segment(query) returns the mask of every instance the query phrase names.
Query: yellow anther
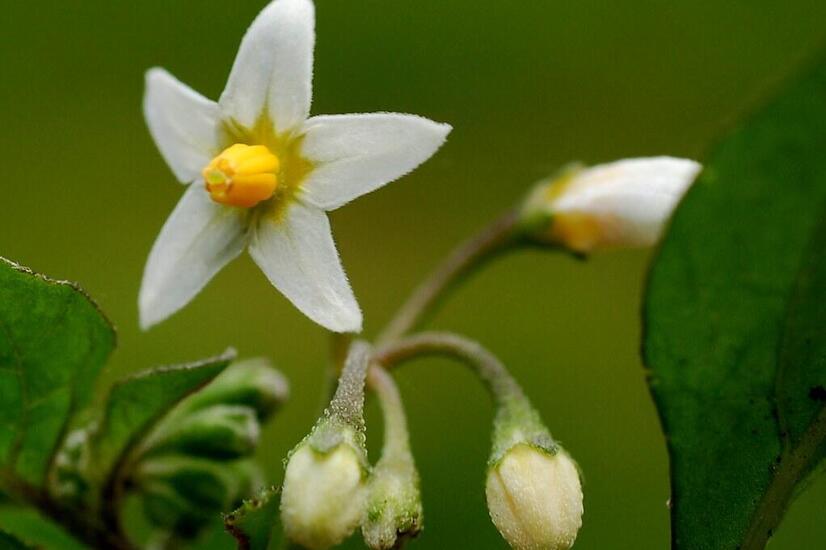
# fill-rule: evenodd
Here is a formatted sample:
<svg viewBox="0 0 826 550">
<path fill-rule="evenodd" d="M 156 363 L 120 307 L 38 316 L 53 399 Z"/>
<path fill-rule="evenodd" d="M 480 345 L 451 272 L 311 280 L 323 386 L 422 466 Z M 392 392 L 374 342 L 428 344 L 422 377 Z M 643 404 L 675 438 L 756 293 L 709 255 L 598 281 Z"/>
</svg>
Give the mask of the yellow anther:
<svg viewBox="0 0 826 550">
<path fill-rule="evenodd" d="M 202 172 L 206 188 L 214 202 L 232 206 L 250 208 L 273 196 L 278 183 L 277 174 L 280 164 L 278 159 L 266 146 L 258 145 L 234 144 L 222 152 L 207 165 Z"/>
</svg>

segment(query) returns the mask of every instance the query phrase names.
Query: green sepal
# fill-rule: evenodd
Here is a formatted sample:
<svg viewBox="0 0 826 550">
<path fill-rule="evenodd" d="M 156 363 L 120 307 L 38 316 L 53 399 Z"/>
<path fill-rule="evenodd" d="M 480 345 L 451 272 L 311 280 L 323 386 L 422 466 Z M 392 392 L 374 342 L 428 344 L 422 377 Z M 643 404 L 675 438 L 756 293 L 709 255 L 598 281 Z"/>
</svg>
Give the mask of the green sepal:
<svg viewBox="0 0 826 550">
<path fill-rule="evenodd" d="M 539 414 L 524 395 L 514 395 L 509 397 L 500 405 L 494 420 L 494 428 L 492 440 L 492 451 L 488 463 L 489 467 L 495 467 L 510 449 L 522 443 L 547 453 L 552 456 L 558 453 L 560 448 L 541 419 Z"/>
<path fill-rule="evenodd" d="M 246 550 L 266 550 L 269 546 L 271 540 L 282 540 L 282 528 L 280 520 L 278 495 L 281 491 L 278 487 L 272 486 L 260 490 L 255 497 L 244 501 L 239 508 L 224 516 L 224 527 L 236 540 L 238 548 Z"/>
</svg>

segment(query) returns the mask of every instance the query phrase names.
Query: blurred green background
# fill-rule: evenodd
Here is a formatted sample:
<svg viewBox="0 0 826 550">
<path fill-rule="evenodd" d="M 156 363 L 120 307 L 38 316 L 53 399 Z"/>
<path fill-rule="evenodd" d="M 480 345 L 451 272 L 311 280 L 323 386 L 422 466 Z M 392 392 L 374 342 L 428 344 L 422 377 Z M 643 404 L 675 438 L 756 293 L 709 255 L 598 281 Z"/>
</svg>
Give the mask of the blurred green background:
<svg viewBox="0 0 826 550">
<path fill-rule="evenodd" d="M 632 156 L 667 154 L 699 158 L 737 116 L 756 104 L 825 40 L 826 3 L 821 0 L 672 2 L 663 0 L 490 2 L 465 0 L 367 1 L 318 0 L 314 114 L 386 110 L 416 113 L 453 124 L 454 132 L 441 152 L 414 174 L 331 215 L 341 255 L 365 314 L 367 336 L 377 332 L 406 294 L 453 245 L 513 203 L 531 183 L 571 160 L 597 162 Z M 120 345 L 100 387 L 125 374 L 149 366 L 195 359 L 235 345 L 243 356 L 269 355 L 292 381 L 292 401 L 268 428 L 261 456 L 275 480 L 281 478 L 281 458 L 308 430 L 319 412 L 328 337 L 280 296 L 246 256 L 226 268 L 188 308 L 146 334 L 138 330 L 136 301 L 143 265 L 154 238 L 182 191 L 156 150 L 144 126 L 140 106 L 145 68 L 159 64 L 210 98 L 219 96 L 244 30 L 265 2 L 64 0 L 47 2 L 4 0 L 0 22 L 0 151 L 1 159 L 0 254 L 56 277 L 76 280 L 95 297 L 119 329 Z M 503 259 L 465 286 L 432 324 L 478 338 L 503 358 L 530 393 L 550 427 L 581 464 L 585 474 L 586 513 L 577 548 L 666 548 L 669 540 L 667 455 L 639 359 L 639 305 L 649 251 L 611 253 L 584 263 L 531 250 Z M 504 548 L 504 544 L 487 518 L 482 487 L 492 411 L 481 385 L 458 366 L 437 360 L 408 365 L 398 376 L 410 415 L 413 447 L 422 473 L 427 527 L 416 548 Z M 793 507 L 771 548 L 822 548 L 826 537 L 826 483 L 821 479 Z M 374 402 L 368 407 L 373 449 L 380 443 L 380 422 Z M 220 549 L 230 541 L 218 532 L 203 545 Z"/>
</svg>

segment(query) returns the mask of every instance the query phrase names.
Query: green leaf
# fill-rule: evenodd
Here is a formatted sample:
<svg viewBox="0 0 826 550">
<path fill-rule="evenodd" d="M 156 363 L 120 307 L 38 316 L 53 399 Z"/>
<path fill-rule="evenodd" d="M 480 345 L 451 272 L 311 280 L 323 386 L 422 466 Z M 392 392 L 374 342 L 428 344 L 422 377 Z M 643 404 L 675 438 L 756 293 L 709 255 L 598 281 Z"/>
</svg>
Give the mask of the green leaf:
<svg viewBox="0 0 826 550">
<path fill-rule="evenodd" d="M 188 365 L 157 368 L 128 378 L 113 386 L 106 404 L 104 416 L 99 429 L 92 438 L 92 455 L 94 459 L 94 474 L 101 476 L 112 476 L 115 470 L 124 466 L 130 452 L 166 413 L 183 399 L 215 378 L 236 356 L 232 349 L 222 355 Z"/>
<path fill-rule="evenodd" d="M 29 544 L 23 548 L 33 547 L 50 550 L 56 549 L 63 550 L 88 550 L 88 546 L 81 543 L 74 538 L 66 531 L 55 523 L 32 508 L 17 506 L 0 506 L 0 529 L 13 536 Z M 2 542 L 0 538 L 0 548 L 5 549 Z"/>
<path fill-rule="evenodd" d="M 763 111 L 751 117 L 718 146 L 700 177 L 679 208 L 650 274 L 644 311 L 644 360 L 650 371 L 650 384 L 668 440 L 672 475 L 672 535 L 674 549 L 762 549 L 802 481 L 825 455 L 826 415 L 824 408 L 826 325 L 826 260 L 824 256 L 826 204 L 826 58 L 813 71 L 791 87 Z"/>
<path fill-rule="evenodd" d="M 42 486 L 53 457 L 73 414 L 88 403 L 98 374 L 115 345 L 115 330 L 90 298 L 72 283 L 49 279 L 0 257 L 0 461 L 3 469 L 34 485 Z"/>
<path fill-rule="evenodd" d="M 265 550 L 269 547 L 271 539 L 277 542 L 282 538 L 279 511 L 279 497 L 280 489 L 276 487 L 270 487 L 262 490 L 255 498 L 244 502 L 240 508 L 225 516 L 224 521 L 226 530 L 236 539 L 239 550 Z"/>
<path fill-rule="evenodd" d="M 29 550 L 33 548 L 33 547 L 21 541 L 17 538 L 10 534 L 4 532 L 0 529 L 0 548 L 3 548 L 5 550 Z"/>
</svg>

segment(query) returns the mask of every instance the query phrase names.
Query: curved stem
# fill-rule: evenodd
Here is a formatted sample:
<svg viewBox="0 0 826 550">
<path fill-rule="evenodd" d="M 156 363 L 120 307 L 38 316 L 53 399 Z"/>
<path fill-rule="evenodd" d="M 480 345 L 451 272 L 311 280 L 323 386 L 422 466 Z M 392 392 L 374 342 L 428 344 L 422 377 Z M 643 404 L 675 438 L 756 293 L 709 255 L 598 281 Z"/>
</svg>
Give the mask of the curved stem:
<svg viewBox="0 0 826 550">
<path fill-rule="evenodd" d="M 374 365 L 368 373 L 368 384 L 378 398 L 382 410 L 384 422 L 384 439 L 381 460 L 391 461 L 400 460 L 409 460 L 411 455 L 407 422 L 399 390 L 391 375 L 382 366 Z"/>
<path fill-rule="evenodd" d="M 376 341 L 378 345 L 385 344 L 398 338 L 410 331 L 423 322 L 426 316 L 432 312 L 446 293 L 475 270 L 508 249 L 517 242 L 519 217 L 517 210 L 510 210 L 474 237 L 457 247 L 437 269 L 414 291 L 388 324 Z"/>
<path fill-rule="evenodd" d="M 475 341 L 447 332 L 438 332 L 432 331 L 418 334 L 398 340 L 378 350 L 373 356 L 374 360 L 389 369 L 412 359 L 430 355 L 443 355 L 455 358 L 472 367 L 487 385 L 497 405 L 504 405 L 514 398 L 524 398 L 523 391 L 498 358 Z"/>
</svg>

